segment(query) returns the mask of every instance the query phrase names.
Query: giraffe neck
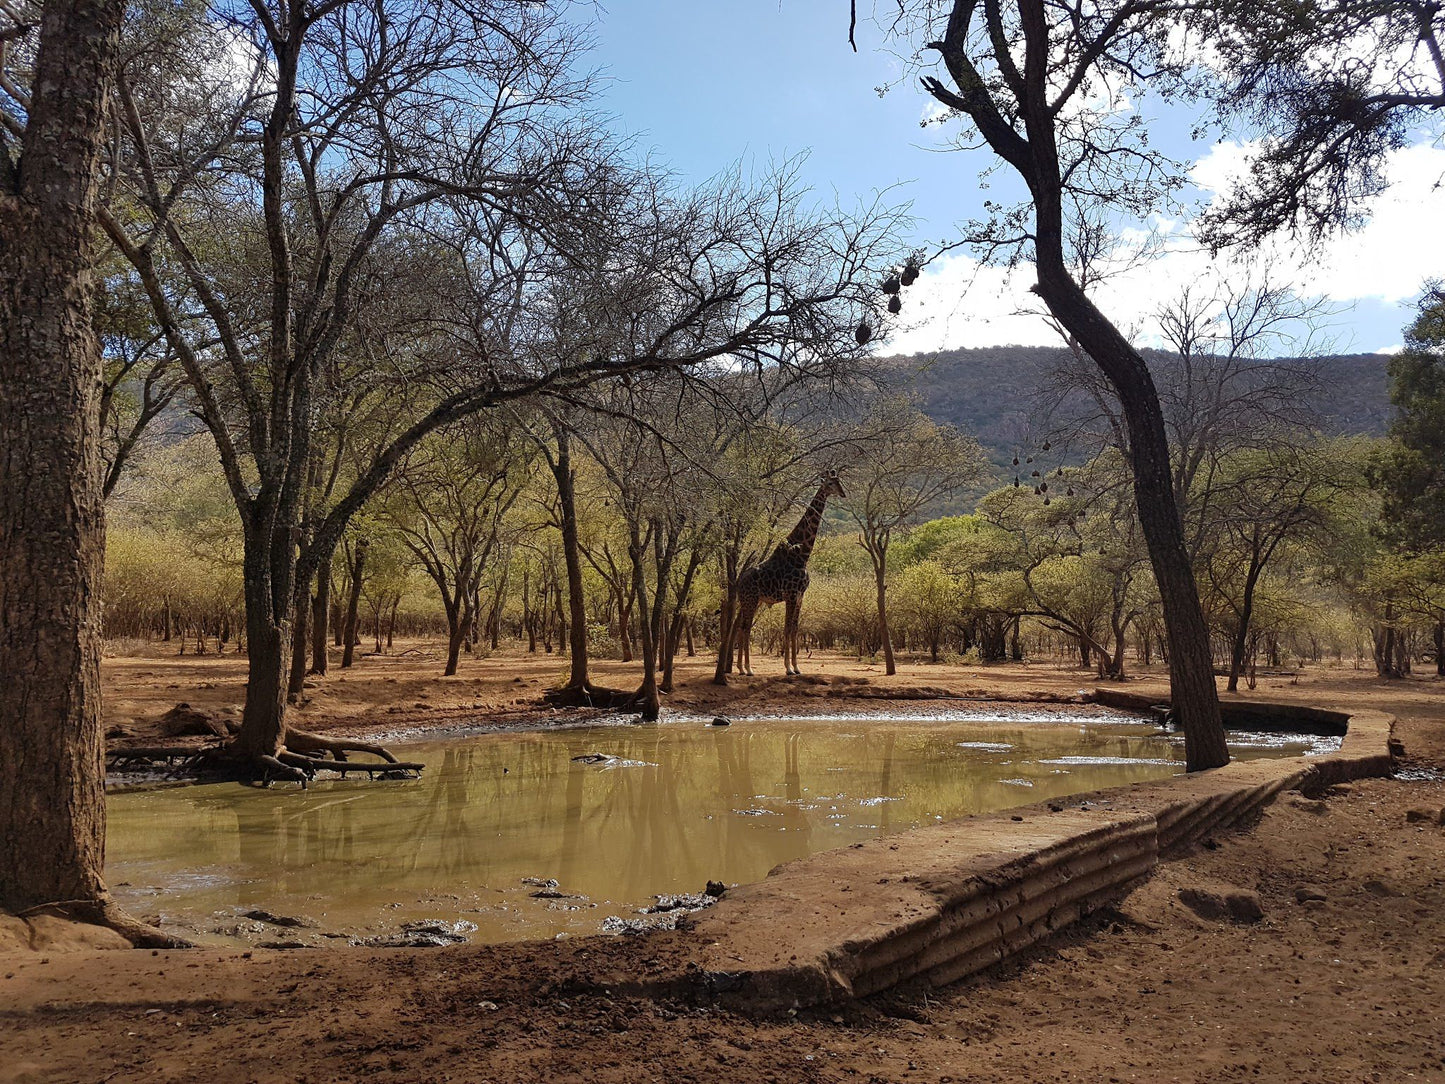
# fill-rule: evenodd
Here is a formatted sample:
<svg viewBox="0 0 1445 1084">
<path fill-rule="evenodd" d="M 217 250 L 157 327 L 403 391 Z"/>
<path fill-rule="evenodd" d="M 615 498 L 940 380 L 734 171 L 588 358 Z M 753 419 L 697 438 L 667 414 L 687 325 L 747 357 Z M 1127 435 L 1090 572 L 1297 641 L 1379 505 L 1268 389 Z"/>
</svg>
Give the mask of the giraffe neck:
<svg viewBox="0 0 1445 1084">
<path fill-rule="evenodd" d="M 806 563 L 810 556 L 816 539 L 828 498 L 827 486 L 820 487 L 799 521 L 787 538 L 785 544 L 796 557 L 799 563 Z"/>
</svg>

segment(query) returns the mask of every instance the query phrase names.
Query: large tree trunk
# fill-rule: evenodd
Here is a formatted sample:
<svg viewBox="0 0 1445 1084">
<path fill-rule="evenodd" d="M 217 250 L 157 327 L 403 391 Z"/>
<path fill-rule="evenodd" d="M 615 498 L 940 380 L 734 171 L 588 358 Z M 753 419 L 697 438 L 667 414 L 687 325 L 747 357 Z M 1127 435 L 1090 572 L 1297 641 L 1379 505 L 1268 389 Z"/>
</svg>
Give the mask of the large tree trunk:
<svg viewBox="0 0 1445 1084">
<path fill-rule="evenodd" d="M 48 2 L 43 9 L 34 86 L 20 169 L 13 170 L 8 145 L 0 147 L 0 504 L 0 846 L 0 906 L 15 912 L 58 901 L 80 901 L 104 907 L 104 762 L 99 671 L 104 536 L 100 421 L 101 356 L 91 317 L 95 247 L 92 235 L 98 152 L 124 5 L 117 0 Z"/>
<path fill-rule="evenodd" d="M 1094 305 L 1068 273 L 1062 259 L 1061 238 L 1055 231 L 1060 218 L 1057 206 L 1047 206 L 1058 194 L 1036 192 L 1041 236 L 1038 245 L 1038 290 L 1053 314 L 1104 372 L 1119 398 L 1129 427 L 1129 448 L 1137 509 L 1163 606 L 1167 638 L 1173 712 L 1185 736 L 1187 770 L 1192 771 L 1225 765 L 1229 758 L 1214 679 L 1210 639 L 1185 543 L 1184 533 L 1173 490 L 1169 449 L 1160 405 L 1153 381 L 1144 360 Z M 1046 222 L 1052 235 L 1043 237 Z"/>
<path fill-rule="evenodd" d="M 275 757 L 285 740 L 288 665 L 292 644 L 291 610 L 294 599 L 289 589 L 295 558 L 288 542 L 277 546 L 275 537 L 263 527 L 246 531 L 243 573 L 248 651 L 248 674 L 241 729 L 234 740 L 235 750 L 244 757 Z"/>
</svg>

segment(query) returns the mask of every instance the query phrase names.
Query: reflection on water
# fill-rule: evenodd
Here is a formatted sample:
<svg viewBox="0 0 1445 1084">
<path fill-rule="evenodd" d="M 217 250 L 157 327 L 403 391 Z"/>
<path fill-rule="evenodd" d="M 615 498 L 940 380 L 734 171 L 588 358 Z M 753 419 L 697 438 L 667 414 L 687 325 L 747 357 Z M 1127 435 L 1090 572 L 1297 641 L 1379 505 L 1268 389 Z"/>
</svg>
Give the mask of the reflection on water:
<svg viewBox="0 0 1445 1084">
<path fill-rule="evenodd" d="M 595 931 L 604 916 L 633 912 L 659 893 L 698 892 L 709 879 L 737 883 L 760 879 L 778 862 L 917 825 L 1183 771 L 1180 740 L 1143 724 L 766 720 L 715 728 L 689 723 L 482 736 L 407 747 L 404 759 L 427 762 L 420 781 L 315 783 L 309 790 L 213 785 L 110 797 L 107 877 L 123 905 L 208 936 L 315 941 L 322 933 L 378 933 L 421 918 L 477 923 L 476 939 L 503 940 Z M 251 908 L 316 920 L 315 929 L 285 930 L 237 918 Z M 1273 738 L 1235 747 L 1236 755 L 1298 755 L 1311 743 Z M 566 898 L 535 898 L 523 878 L 555 879 Z M 573 760 L 597 752 L 627 762 Z"/>
</svg>

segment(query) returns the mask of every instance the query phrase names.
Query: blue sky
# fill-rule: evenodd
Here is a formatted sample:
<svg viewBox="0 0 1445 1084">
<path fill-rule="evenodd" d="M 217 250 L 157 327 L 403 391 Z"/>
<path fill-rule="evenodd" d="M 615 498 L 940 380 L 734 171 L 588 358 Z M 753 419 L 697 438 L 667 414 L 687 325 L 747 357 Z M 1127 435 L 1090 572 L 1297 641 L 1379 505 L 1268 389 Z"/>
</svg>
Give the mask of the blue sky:
<svg viewBox="0 0 1445 1084">
<path fill-rule="evenodd" d="M 851 202 L 891 188 L 893 200 L 911 203 L 920 244 L 956 237 L 956 226 L 981 206 L 978 172 L 990 161 L 984 152 L 944 152 L 948 131 L 919 126 L 932 101 L 910 80 L 897 84 L 903 67 L 871 21 L 860 20 L 858 54 L 846 42 L 848 6 L 843 0 L 739 0 L 710 4 L 655 0 L 613 0 L 596 13 L 594 63 L 606 69 L 602 104 L 644 149 L 688 182 L 701 182 L 742 160 L 760 164 L 806 151 L 805 177 L 821 197 Z M 1391 169 L 1400 182 L 1370 227 L 1308 262 L 1287 246 L 1260 256 L 1253 271 L 1330 298 L 1337 312 L 1323 334 L 1340 351 L 1382 350 L 1399 343 L 1422 279 L 1436 269 L 1435 254 L 1445 249 L 1445 216 L 1438 214 L 1435 186 L 1445 169 L 1445 151 L 1421 145 Z M 1027 270 L 1010 279 L 999 269 L 981 269 L 963 255 L 943 260 L 915 286 L 917 326 L 896 338 L 892 347 L 907 351 L 1008 342 L 1057 342 L 1044 320 L 1031 313 Z M 1221 272 L 1186 243 L 1150 271 L 1100 297 L 1100 304 L 1143 343 L 1151 341 L 1150 314 L 1180 283 L 1210 276 L 1238 279 L 1239 271 Z M 1160 121 L 1152 137 L 1172 152 L 1202 158 L 1202 186 L 1238 165 L 1238 145 L 1190 147 L 1186 118 Z M 1008 180 L 1000 173 L 992 195 L 999 196 Z M 898 84 L 880 98 L 876 86 Z M 1187 223 L 1165 225 L 1187 233 Z"/>
</svg>

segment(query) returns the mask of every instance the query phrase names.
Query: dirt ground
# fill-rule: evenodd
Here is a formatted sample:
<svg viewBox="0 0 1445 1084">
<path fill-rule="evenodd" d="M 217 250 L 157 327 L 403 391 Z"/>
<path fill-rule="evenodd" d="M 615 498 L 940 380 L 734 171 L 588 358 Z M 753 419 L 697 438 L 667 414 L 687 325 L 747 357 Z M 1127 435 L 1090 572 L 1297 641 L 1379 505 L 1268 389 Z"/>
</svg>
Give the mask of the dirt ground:
<svg viewBox="0 0 1445 1084">
<path fill-rule="evenodd" d="M 1406 752 L 1401 780 L 1356 783 L 1318 803 L 1286 796 L 1249 830 L 1220 835 L 1207 846 L 1167 863 L 1120 905 L 1023 956 L 941 991 L 900 990 L 836 1010 L 757 1020 L 685 996 L 637 996 L 638 983 L 687 985 L 687 934 L 422 950 L 80 952 L 0 955 L 0 1081 L 661 1081 L 1020 1082 L 1445 1081 L 1445 827 L 1407 818 L 1410 810 L 1445 808 L 1445 683 L 1431 678 L 1385 683 L 1358 672 L 1322 670 L 1263 680 L 1253 696 L 1393 711 Z M 318 683 L 305 710 L 309 727 L 355 731 L 450 725 L 500 710 L 519 723 L 563 662 L 519 657 L 467 660 L 458 678 L 441 680 L 436 649 L 418 648 L 397 659 L 372 659 Z M 670 706 L 700 713 L 926 709 L 946 703 L 873 700 L 880 689 L 914 697 L 939 688 L 976 697 L 1066 698 L 1093 684 L 1082 671 L 1047 665 L 972 668 L 908 665 L 895 679 L 848 659 L 813 660 L 803 667 L 828 683 L 759 677 L 717 690 L 702 660 L 685 666 Z M 229 657 L 108 659 L 105 670 L 111 724 L 149 718 L 182 700 L 210 710 L 240 703 L 241 663 Z M 1254 924 L 1201 919 L 1179 902 L 1179 889 L 1224 885 L 1258 891 L 1265 917 Z M 627 668 L 603 663 L 598 678 L 622 686 Z M 1156 673 L 1127 685 L 1132 692 L 1162 688 Z"/>
<path fill-rule="evenodd" d="M 463 656 L 456 676 L 444 678 L 445 645 L 429 641 L 405 641 L 387 655 L 360 655 L 352 669 L 340 669 L 336 650 L 326 678 L 310 678 L 295 720 L 304 729 L 339 734 L 427 731 L 478 724 L 535 727 L 578 720 L 577 710 L 548 708 L 540 702 L 544 691 L 566 681 L 567 657 L 512 649 L 490 656 Z M 757 662 L 755 677 L 731 677 L 728 687 L 712 684 L 714 657 L 705 655 L 678 660 L 673 693 L 665 697 L 665 709 L 698 714 L 869 711 L 885 710 L 880 702 L 895 698 L 926 711 L 927 701 L 943 697 L 1036 701 L 1075 700 L 1094 685 L 1092 673 L 1060 664 L 1019 664 L 993 667 L 905 664 L 897 675 L 887 676 L 882 665 L 830 654 L 805 659 L 803 677 L 785 678 L 778 658 Z M 244 701 L 245 659 L 236 655 L 178 656 L 172 646 L 154 643 L 139 654 L 106 656 L 102 671 L 107 725 L 126 729 L 135 741 L 158 738 L 155 723 L 161 714 L 181 702 L 205 712 L 238 715 Z M 595 684 L 629 690 L 638 686 L 639 664 L 596 659 L 589 670 Z"/>
</svg>

